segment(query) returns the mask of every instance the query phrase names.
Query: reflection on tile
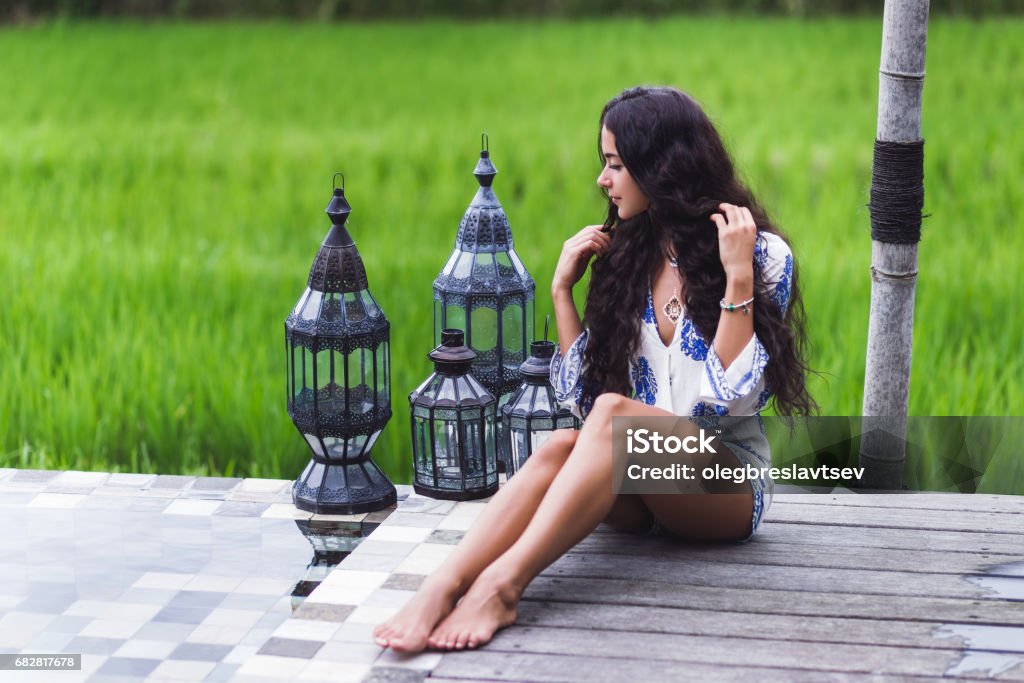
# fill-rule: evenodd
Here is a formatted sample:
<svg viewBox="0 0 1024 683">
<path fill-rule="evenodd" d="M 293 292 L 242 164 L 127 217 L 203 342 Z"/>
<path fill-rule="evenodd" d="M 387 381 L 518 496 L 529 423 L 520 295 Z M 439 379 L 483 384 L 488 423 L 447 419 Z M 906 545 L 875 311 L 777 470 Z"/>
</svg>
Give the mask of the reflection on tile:
<svg viewBox="0 0 1024 683">
<path fill-rule="evenodd" d="M 177 660 L 167 660 L 160 663 L 152 672 L 152 677 L 181 681 L 201 681 L 213 670 L 216 664 L 212 662 Z"/>
<path fill-rule="evenodd" d="M 323 642 L 283 638 L 276 637 L 272 637 L 259 649 L 259 655 L 272 655 L 297 658 L 307 660 L 312 658 L 323 645 Z"/>
<path fill-rule="evenodd" d="M 221 661 L 232 651 L 232 646 L 206 643 L 186 642 L 178 646 L 169 656 L 170 659 L 191 660 L 217 662 Z"/>
<path fill-rule="evenodd" d="M 196 515 L 205 516 L 214 513 L 222 503 L 222 501 L 178 498 L 170 503 L 164 510 L 164 514 Z"/>
<path fill-rule="evenodd" d="M 67 651 L 74 653 L 84 653 L 100 655 L 110 655 L 124 644 L 124 640 L 98 637 L 77 636 L 70 641 L 67 646 Z"/>
<path fill-rule="evenodd" d="M 163 660 L 178 646 L 175 643 L 167 641 L 150 640 L 136 639 L 125 642 L 118 650 L 113 653 L 117 657 L 154 659 Z"/>
<path fill-rule="evenodd" d="M 102 674 L 144 677 L 153 671 L 159 663 L 158 660 L 120 657 L 112 657 L 105 662 L 96 672 Z"/>
</svg>

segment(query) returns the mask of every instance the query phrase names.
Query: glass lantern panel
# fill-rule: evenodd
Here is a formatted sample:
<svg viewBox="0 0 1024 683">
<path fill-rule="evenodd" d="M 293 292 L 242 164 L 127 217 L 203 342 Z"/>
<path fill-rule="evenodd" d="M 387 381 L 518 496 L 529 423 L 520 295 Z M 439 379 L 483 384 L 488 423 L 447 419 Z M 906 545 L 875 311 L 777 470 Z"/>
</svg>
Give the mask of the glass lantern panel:
<svg viewBox="0 0 1024 683">
<path fill-rule="evenodd" d="M 443 311 L 443 315 L 440 319 L 441 328 L 435 331 L 435 346 L 440 344 L 441 338 L 440 331 L 447 328 L 458 329 L 466 333 L 467 322 L 465 309 L 461 306 L 449 304 Z"/>
<path fill-rule="evenodd" d="M 352 349 L 347 358 L 348 367 L 347 382 L 349 397 L 349 410 L 354 413 L 365 414 L 374 408 L 374 392 L 368 381 L 372 381 L 373 364 L 373 356 L 369 349 L 362 348 Z"/>
<path fill-rule="evenodd" d="M 493 353 L 497 345 L 498 319 L 497 312 L 492 308 L 483 306 L 474 308 L 471 313 L 470 326 L 471 332 L 467 332 L 467 337 L 471 337 L 471 345 L 473 349 L 482 354 Z"/>
<path fill-rule="evenodd" d="M 505 367 L 504 376 L 508 376 L 512 373 L 517 373 L 519 366 L 525 359 L 524 328 L 524 314 L 523 307 L 518 303 L 510 303 L 505 306 L 502 312 L 502 345 L 504 350 L 503 361 Z"/>
<path fill-rule="evenodd" d="M 441 271 L 444 274 L 451 274 L 455 261 L 462 252 L 456 249 L 457 250 L 453 250 Z"/>
<path fill-rule="evenodd" d="M 307 348 L 303 346 L 297 346 L 296 350 L 298 357 L 296 360 L 296 371 L 298 374 L 297 384 L 302 383 L 298 388 L 297 395 L 301 395 L 308 400 L 312 401 L 313 391 L 313 356 L 311 351 Z"/>
<path fill-rule="evenodd" d="M 526 342 L 529 342 L 536 339 L 535 332 L 535 326 L 534 322 L 535 314 L 535 301 L 528 293 L 525 308 L 525 316 Z M 528 354 L 528 343 L 524 346 Z"/>
<path fill-rule="evenodd" d="M 323 480 L 323 478 L 325 467 L 322 463 L 316 462 L 312 462 L 312 470 L 309 475 L 305 480 L 306 484 L 311 488 L 316 488 L 320 487 Z"/>
<path fill-rule="evenodd" d="M 413 420 L 413 447 L 415 460 L 414 464 L 417 477 L 428 477 L 428 483 L 433 484 L 433 464 L 431 447 L 432 435 L 428 412 L 427 416 L 415 416 Z"/>
<path fill-rule="evenodd" d="M 358 435 L 347 439 L 347 448 L 347 452 L 339 450 L 339 454 L 345 452 L 348 459 L 353 460 L 358 459 L 366 454 L 372 448 L 381 431 L 376 431 L 368 436 L 364 435 Z M 339 441 L 346 441 L 346 440 L 339 439 Z"/>
<path fill-rule="evenodd" d="M 436 396 L 436 401 L 457 401 L 455 384 L 455 380 L 447 377 L 443 377 L 440 389 Z M 454 411 L 444 411 L 444 419 L 455 419 Z M 465 394 L 460 392 L 457 398 L 462 398 Z"/>
<path fill-rule="evenodd" d="M 548 384 L 539 388 L 533 401 L 533 412 L 553 413 L 556 406 L 554 399 L 553 391 Z"/>
<path fill-rule="evenodd" d="M 320 312 L 320 308 L 323 298 L 323 292 L 312 290 L 308 299 L 301 313 L 301 319 L 309 321 L 316 320 Z"/>
<path fill-rule="evenodd" d="M 358 294 L 354 292 L 349 292 L 344 295 L 346 320 L 350 323 L 357 323 L 366 319 L 367 314 L 363 307 L 362 301 Z"/>
<path fill-rule="evenodd" d="M 517 429 L 513 426 L 511 433 L 511 447 L 510 451 L 512 468 L 512 473 L 518 471 L 523 465 L 530 454 L 527 442 L 527 435 L 525 429 Z"/>
<path fill-rule="evenodd" d="M 495 444 L 496 444 L 495 426 L 495 411 L 493 407 L 485 409 L 484 425 L 485 429 L 484 440 L 484 445 L 486 453 L 487 467 L 488 476 L 485 484 L 489 485 L 497 481 L 497 474 Z"/>
<path fill-rule="evenodd" d="M 369 317 L 374 318 L 378 317 L 381 313 L 379 308 L 372 296 L 368 290 L 362 290 L 359 294 L 361 298 L 367 314 Z"/>
<path fill-rule="evenodd" d="M 323 441 L 327 449 L 327 457 L 339 460 L 344 459 L 346 455 L 346 440 L 338 437 L 324 437 Z"/>
<path fill-rule="evenodd" d="M 430 414 L 430 409 L 426 407 L 416 405 L 413 409 L 413 414 L 418 417 L 428 418 L 429 420 Z"/>
<path fill-rule="evenodd" d="M 360 466 L 347 467 L 333 466 L 328 469 L 325 481 L 326 488 L 332 491 L 347 490 L 351 499 L 357 499 L 361 497 L 359 492 L 364 491 L 371 486 L 364 470 Z"/>
<path fill-rule="evenodd" d="M 467 478 L 482 476 L 485 463 L 486 448 L 482 440 L 482 425 L 479 420 L 462 422 L 462 436 L 465 459 L 465 469 Z"/>
<path fill-rule="evenodd" d="M 338 323 L 342 322 L 341 311 L 341 299 L 339 293 L 329 293 L 324 303 L 320 318 L 322 322 L 334 323 Z"/>
<path fill-rule="evenodd" d="M 503 251 L 496 254 L 496 260 L 499 276 L 503 279 L 516 275 L 510 258 L 508 253 Z"/>
<path fill-rule="evenodd" d="M 473 269 L 474 287 L 481 287 L 493 291 L 497 282 L 495 282 L 497 273 L 493 253 L 488 253 L 484 252 L 475 254 Z"/>
<path fill-rule="evenodd" d="M 296 345 L 293 340 L 289 345 L 287 362 L 288 366 L 288 384 L 289 396 L 293 399 L 301 393 L 302 386 L 301 384 L 302 378 L 301 374 L 302 370 L 301 361 L 301 347 Z"/>
<path fill-rule="evenodd" d="M 303 306 L 312 290 L 307 287 L 293 309 L 292 314 L 298 317 L 303 309 Z"/>
<path fill-rule="evenodd" d="M 459 280 L 464 280 L 470 277 L 473 266 L 473 255 L 470 253 L 458 251 L 459 257 L 452 271 L 453 277 Z"/>
<path fill-rule="evenodd" d="M 442 323 L 443 305 L 441 299 L 436 297 L 435 294 L 433 319 L 434 327 L 434 346 L 436 346 L 440 343 L 441 331 L 443 327 Z"/>
<path fill-rule="evenodd" d="M 512 265 L 516 272 L 521 275 L 526 273 L 526 270 L 518 256 L 515 251 L 511 250 L 510 249 L 509 254 Z"/>
<path fill-rule="evenodd" d="M 383 342 L 375 348 L 376 366 L 376 376 L 374 385 L 377 392 L 378 399 L 378 407 L 385 408 L 390 405 L 389 349 L 389 342 Z"/>
<path fill-rule="evenodd" d="M 303 436 L 307 442 L 314 454 L 321 457 L 324 457 L 324 449 L 319 438 L 316 435 L 304 433 Z"/>
<path fill-rule="evenodd" d="M 456 423 L 452 421 L 434 420 L 433 426 L 434 456 L 436 460 L 438 475 L 443 478 L 461 478 L 461 465 L 459 455 L 459 443 Z"/>
<path fill-rule="evenodd" d="M 335 415 L 344 412 L 344 391 L 341 381 L 340 372 L 342 368 L 341 363 L 343 356 L 335 351 L 328 349 L 324 349 L 317 354 L 317 396 L 319 412 L 323 416 Z"/>
</svg>

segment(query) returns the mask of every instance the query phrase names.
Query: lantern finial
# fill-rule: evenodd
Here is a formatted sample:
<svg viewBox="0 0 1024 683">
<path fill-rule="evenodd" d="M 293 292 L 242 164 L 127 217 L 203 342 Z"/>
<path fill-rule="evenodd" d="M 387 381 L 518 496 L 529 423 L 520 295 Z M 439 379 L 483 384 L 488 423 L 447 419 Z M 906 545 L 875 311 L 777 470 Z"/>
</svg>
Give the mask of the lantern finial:
<svg viewBox="0 0 1024 683">
<path fill-rule="evenodd" d="M 489 138 L 486 132 L 483 132 L 481 138 L 481 147 L 480 158 L 474 170 L 474 174 L 478 181 L 482 187 L 490 187 L 494 178 L 498 171 L 489 157 Z"/>
<path fill-rule="evenodd" d="M 351 207 L 344 195 L 344 189 L 345 181 L 343 173 L 337 171 L 332 178 L 333 195 L 325 211 L 328 215 L 333 225 L 340 226 L 344 225 L 351 211 Z M 341 175 L 341 188 L 337 187 L 337 177 Z"/>
</svg>

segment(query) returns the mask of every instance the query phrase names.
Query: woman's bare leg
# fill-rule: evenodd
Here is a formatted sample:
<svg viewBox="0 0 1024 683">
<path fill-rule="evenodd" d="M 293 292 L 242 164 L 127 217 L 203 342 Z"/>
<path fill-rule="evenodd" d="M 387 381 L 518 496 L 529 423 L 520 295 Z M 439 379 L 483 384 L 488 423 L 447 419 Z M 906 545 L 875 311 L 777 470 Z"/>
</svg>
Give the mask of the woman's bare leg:
<svg viewBox="0 0 1024 683">
<path fill-rule="evenodd" d="M 526 462 L 522 468 L 491 499 L 467 533 L 444 563 L 424 581 L 417 593 L 398 613 L 375 628 L 374 636 L 376 644 L 400 651 L 421 651 L 425 646 L 430 632 L 452 609 L 458 599 L 486 567 L 509 548 L 520 536 L 532 517 L 549 487 L 571 451 L 579 432 L 572 430 L 558 430 Z"/>
<path fill-rule="evenodd" d="M 481 573 L 456 608 L 431 633 L 428 642 L 433 647 L 448 649 L 475 647 L 489 641 L 495 631 L 514 622 L 516 606 L 527 584 L 546 567 L 590 533 L 601 521 L 607 518 L 616 501 L 612 486 L 612 417 L 619 415 L 644 416 L 672 416 L 668 412 L 613 394 L 605 394 L 598 398 L 565 465 L 561 468 L 526 528 L 512 546 Z M 686 494 L 662 496 L 667 499 L 682 500 L 713 495 Z"/>
</svg>

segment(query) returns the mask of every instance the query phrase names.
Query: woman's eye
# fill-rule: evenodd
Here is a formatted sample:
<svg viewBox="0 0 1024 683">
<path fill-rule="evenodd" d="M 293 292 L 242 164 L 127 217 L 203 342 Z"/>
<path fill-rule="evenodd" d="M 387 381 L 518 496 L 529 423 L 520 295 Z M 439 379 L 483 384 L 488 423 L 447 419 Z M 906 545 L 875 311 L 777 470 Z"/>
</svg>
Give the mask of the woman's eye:
<svg viewBox="0 0 1024 683">
<path fill-rule="evenodd" d="M 609 165 L 609 168 L 613 170 L 620 170 L 622 169 L 622 165 L 616 165 L 612 164 L 614 165 Z"/>
</svg>

